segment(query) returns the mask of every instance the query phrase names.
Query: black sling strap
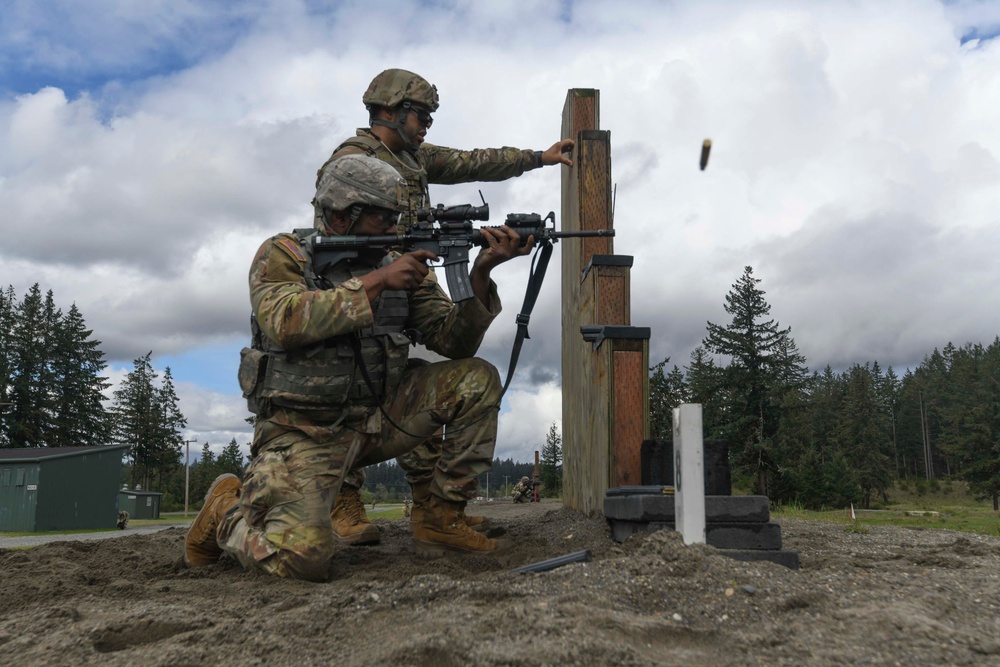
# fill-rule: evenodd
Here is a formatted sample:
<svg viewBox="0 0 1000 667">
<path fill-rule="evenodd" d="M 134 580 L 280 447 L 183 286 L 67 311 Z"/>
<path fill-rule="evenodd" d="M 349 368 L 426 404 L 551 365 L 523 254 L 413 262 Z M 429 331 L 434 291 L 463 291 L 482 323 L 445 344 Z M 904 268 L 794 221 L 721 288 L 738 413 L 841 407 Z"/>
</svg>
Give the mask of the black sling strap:
<svg viewBox="0 0 1000 667">
<path fill-rule="evenodd" d="M 532 259 L 532 266 L 521 311 L 516 318 L 517 330 L 512 349 L 507 375 L 501 395 L 495 408 L 500 409 L 500 403 L 512 380 L 524 339 L 530 338 L 528 328 L 530 316 L 542 286 L 545 274 L 553 249 L 552 243 L 543 243 L 538 249 Z M 418 435 L 405 430 L 390 417 L 383 406 L 382 397 L 375 388 L 362 357 L 360 341 L 356 334 L 351 334 L 350 339 L 356 363 L 364 381 L 377 403 L 378 409 L 391 425 L 403 433 L 412 437 L 425 438 L 430 437 L 434 434 Z M 462 428 L 467 428 L 485 417 L 485 413 L 482 418 Z"/>
<path fill-rule="evenodd" d="M 521 311 L 516 318 L 517 332 L 512 348 L 508 371 L 501 396 L 505 394 L 512 380 L 524 339 L 530 338 L 528 331 L 528 325 L 531 313 L 541 289 L 549 260 L 553 250 L 553 244 L 551 242 L 542 244 L 533 257 L 531 271 Z"/>
</svg>

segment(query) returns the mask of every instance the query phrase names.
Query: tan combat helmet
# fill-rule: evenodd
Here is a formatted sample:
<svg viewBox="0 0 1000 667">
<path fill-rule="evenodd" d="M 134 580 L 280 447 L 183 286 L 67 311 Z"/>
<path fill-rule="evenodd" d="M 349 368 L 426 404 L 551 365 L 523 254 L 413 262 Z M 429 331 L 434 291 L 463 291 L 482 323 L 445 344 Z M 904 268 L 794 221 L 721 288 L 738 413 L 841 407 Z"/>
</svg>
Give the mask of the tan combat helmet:
<svg viewBox="0 0 1000 667">
<path fill-rule="evenodd" d="M 394 107 L 404 102 L 411 102 L 419 104 L 434 112 L 439 108 L 439 99 L 436 87 L 419 75 L 409 71 L 400 69 L 387 69 L 376 76 L 372 81 L 363 96 L 363 102 L 369 110 L 373 106 Z"/>
<path fill-rule="evenodd" d="M 523 483 L 527 483 L 530 481 L 529 478 L 530 477 L 524 476 L 521 478 L 521 482 Z"/>
<path fill-rule="evenodd" d="M 407 209 L 406 182 L 392 166 L 373 156 L 351 154 L 334 160 L 322 174 L 314 202 L 320 206 L 326 223 L 330 224 L 330 211 L 348 211 L 353 226 L 365 206 L 401 212 Z"/>
<path fill-rule="evenodd" d="M 370 123 L 387 127 L 397 132 L 408 150 L 416 151 L 420 145 L 415 138 L 408 135 L 404 130 L 405 119 L 414 104 L 426 107 L 431 113 L 439 108 L 439 99 L 436 87 L 419 75 L 409 71 L 400 69 L 389 69 L 383 71 L 374 78 L 363 96 L 363 101 L 370 114 Z M 375 110 L 381 107 L 397 110 L 393 120 L 389 121 L 375 117 Z"/>
</svg>

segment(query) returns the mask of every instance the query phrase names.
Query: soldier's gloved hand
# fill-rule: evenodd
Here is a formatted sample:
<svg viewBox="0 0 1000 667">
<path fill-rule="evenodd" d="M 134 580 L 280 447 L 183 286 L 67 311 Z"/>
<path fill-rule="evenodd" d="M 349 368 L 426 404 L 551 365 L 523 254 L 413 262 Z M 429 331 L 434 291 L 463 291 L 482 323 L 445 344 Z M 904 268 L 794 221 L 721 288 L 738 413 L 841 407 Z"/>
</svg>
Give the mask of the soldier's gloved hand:
<svg viewBox="0 0 1000 667">
<path fill-rule="evenodd" d="M 428 250 L 416 250 L 416 251 L 404 254 L 387 266 L 383 267 L 378 270 L 384 281 L 384 289 L 399 290 L 412 290 L 421 284 L 429 273 L 428 260 L 434 260 L 438 258 L 436 254 Z"/>
</svg>

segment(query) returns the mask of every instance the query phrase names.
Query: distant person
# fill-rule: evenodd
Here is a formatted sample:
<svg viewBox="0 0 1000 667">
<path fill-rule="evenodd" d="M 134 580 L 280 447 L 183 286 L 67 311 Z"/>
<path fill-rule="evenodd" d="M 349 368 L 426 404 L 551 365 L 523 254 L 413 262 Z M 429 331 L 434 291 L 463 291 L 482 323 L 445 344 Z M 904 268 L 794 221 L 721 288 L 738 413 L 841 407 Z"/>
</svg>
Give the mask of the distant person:
<svg viewBox="0 0 1000 667">
<path fill-rule="evenodd" d="M 415 211 L 431 207 L 428 184 L 454 184 L 484 181 L 502 181 L 545 166 L 573 164 L 568 155 L 574 147 L 573 139 L 561 139 L 544 151 L 509 147 L 462 150 L 425 143 L 425 137 L 433 122 L 432 114 L 440 108 L 437 88 L 419 75 L 403 69 L 388 69 L 375 76 L 361 98 L 370 117 L 368 126 L 358 129 L 355 135 L 339 145 L 317 174 L 317 186 L 334 160 L 346 155 L 368 155 L 384 161 L 398 171 L 406 181 L 406 204 L 399 228 L 406 229 L 411 223 Z M 359 467 L 346 474 L 338 505 L 352 504 L 352 508 L 340 517 L 334 517 L 334 532 L 338 541 L 356 544 L 371 544 L 379 541 L 378 529 L 366 518 L 358 491 L 364 483 L 364 473 Z M 433 475 L 443 453 L 439 435 L 397 459 L 412 489 L 414 522 L 418 521 L 429 499 Z M 462 521 L 480 532 L 489 527 L 484 517 L 462 514 Z M 315 218 L 321 219 L 320 205 L 316 205 Z"/>
<path fill-rule="evenodd" d="M 532 499 L 533 485 L 529 477 L 523 476 L 519 482 L 514 487 L 511 494 L 512 499 L 514 503 L 519 503 L 530 502 Z"/>
<path fill-rule="evenodd" d="M 411 502 L 408 498 L 404 501 L 403 514 L 403 518 L 411 518 Z"/>
</svg>

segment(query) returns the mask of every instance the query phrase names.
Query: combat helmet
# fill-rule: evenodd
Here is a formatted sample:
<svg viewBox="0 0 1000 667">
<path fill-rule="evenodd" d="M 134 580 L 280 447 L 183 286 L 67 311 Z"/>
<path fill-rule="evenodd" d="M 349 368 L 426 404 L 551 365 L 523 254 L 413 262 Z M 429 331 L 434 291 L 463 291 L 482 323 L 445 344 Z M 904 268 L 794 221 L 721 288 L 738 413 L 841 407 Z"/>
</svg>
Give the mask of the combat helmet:
<svg viewBox="0 0 1000 667">
<path fill-rule="evenodd" d="M 399 69 L 387 69 L 374 78 L 363 96 L 363 102 L 369 111 L 371 124 L 384 126 L 396 131 L 406 148 L 411 151 L 415 151 L 420 147 L 417 139 L 406 132 L 404 128 L 407 116 L 414 104 L 425 107 L 432 113 L 440 107 L 437 89 L 424 78 L 410 71 Z M 391 122 L 375 116 L 376 109 L 383 107 L 389 109 L 396 108 L 397 112 Z"/>
<path fill-rule="evenodd" d="M 530 477 L 524 476 L 521 478 L 521 482 L 523 483 L 527 483 L 530 481 L 529 478 Z"/>
<path fill-rule="evenodd" d="M 406 182 L 392 166 L 375 157 L 359 154 L 351 154 L 332 161 L 321 176 L 314 201 L 322 210 L 324 219 L 329 226 L 331 211 L 348 211 L 353 226 L 364 207 L 375 207 L 400 212 L 407 209 Z"/>
<path fill-rule="evenodd" d="M 374 106 L 394 107 L 404 102 L 412 102 L 427 107 L 432 113 L 439 108 L 439 99 L 436 87 L 419 75 L 409 71 L 400 69 L 387 69 L 376 76 L 371 82 L 363 97 L 363 102 L 368 109 Z"/>
</svg>

